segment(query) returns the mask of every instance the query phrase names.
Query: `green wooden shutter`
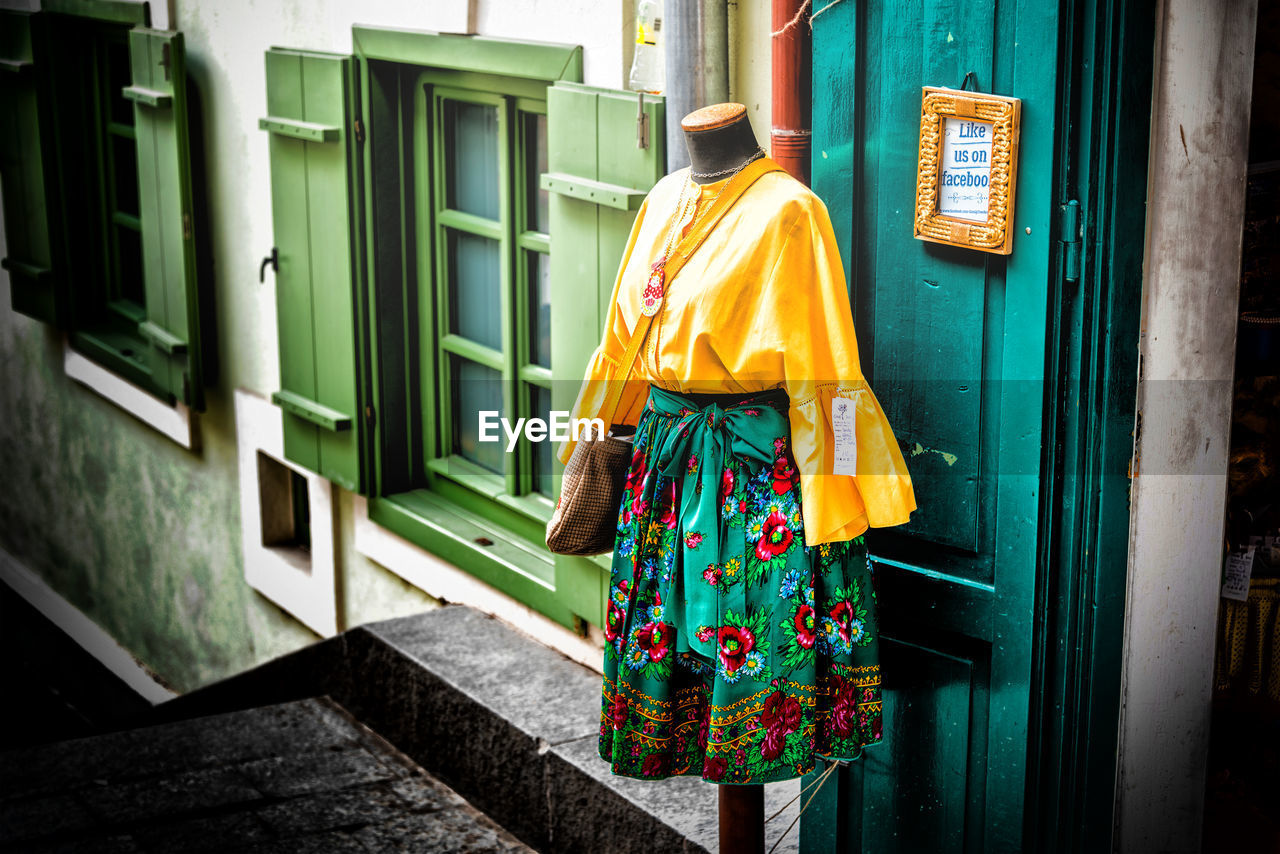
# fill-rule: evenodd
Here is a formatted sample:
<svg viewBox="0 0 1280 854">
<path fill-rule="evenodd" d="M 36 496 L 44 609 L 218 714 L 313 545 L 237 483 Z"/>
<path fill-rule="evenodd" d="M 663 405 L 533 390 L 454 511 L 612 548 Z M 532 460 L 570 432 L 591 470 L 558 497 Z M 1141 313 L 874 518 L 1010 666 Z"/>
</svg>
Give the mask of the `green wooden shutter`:
<svg viewBox="0 0 1280 854">
<path fill-rule="evenodd" d="M 47 120 L 47 103 L 41 103 L 45 77 L 36 62 L 44 19 L 40 14 L 0 11 L 0 186 L 3 190 L 6 254 L 0 265 L 10 273 L 12 309 L 58 326 L 65 323 L 66 300 L 55 270 L 52 235 L 49 226 L 48 201 L 56 196 L 51 187 L 57 169 L 52 157 L 51 123 Z"/>
<path fill-rule="evenodd" d="M 664 100 L 650 95 L 643 96 L 647 128 L 647 146 L 639 146 L 638 94 L 560 81 L 548 89 L 548 172 L 541 177 L 541 186 L 550 192 L 552 338 L 551 351 L 553 375 L 552 408 L 570 410 L 589 359 L 600 340 L 620 262 L 637 210 L 644 197 L 666 170 Z M 608 574 L 598 561 L 557 555 L 556 568 L 556 594 L 571 610 L 597 625 L 602 625 Z"/>
<path fill-rule="evenodd" d="M 149 343 L 147 357 L 153 381 L 161 389 L 196 410 L 205 409 L 200 359 L 200 322 L 193 197 L 183 34 L 139 27 L 129 33 L 131 84 L 122 93 L 134 104 L 139 190 L 139 205 L 147 318 L 138 324 L 138 331 Z"/>
<path fill-rule="evenodd" d="M 358 373 L 363 361 L 359 356 L 363 338 L 357 330 L 359 281 L 357 228 L 358 178 L 354 125 L 357 91 L 354 62 L 349 56 L 273 48 L 266 53 L 267 114 L 259 126 L 269 132 L 275 246 L 278 251 L 277 294 L 281 388 L 271 399 L 285 411 L 285 454 L 291 460 L 352 491 L 365 492 L 368 484 L 361 454 L 362 441 Z"/>
</svg>

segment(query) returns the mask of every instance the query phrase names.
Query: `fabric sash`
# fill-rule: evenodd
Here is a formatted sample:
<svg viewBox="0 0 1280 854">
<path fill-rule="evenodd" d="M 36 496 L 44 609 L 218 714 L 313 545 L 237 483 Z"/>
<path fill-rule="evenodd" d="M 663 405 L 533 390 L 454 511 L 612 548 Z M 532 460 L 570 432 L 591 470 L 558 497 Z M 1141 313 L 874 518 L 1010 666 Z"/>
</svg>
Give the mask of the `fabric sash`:
<svg viewBox="0 0 1280 854">
<path fill-rule="evenodd" d="M 785 408 L 779 412 L 776 397 L 765 391 L 761 397 L 742 399 L 723 408 L 714 402 L 700 408 L 685 396 L 653 386 L 649 402 L 657 415 L 677 420 L 667 426 L 656 448 L 655 465 L 663 475 L 681 480 L 678 535 L 683 567 L 673 576 L 670 606 L 680 625 L 675 652 L 683 652 L 682 646 L 707 663 L 714 665 L 719 644 L 714 632 L 701 641 L 696 634 L 699 626 L 720 627 L 723 609 L 746 615 L 746 578 L 740 578 L 725 594 L 702 578 L 707 565 L 738 556 L 743 564 L 740 571 L 745 577 L 747 556 L 731 549 L 732 555 L 722 552 L 725 524 L 722 517 L 722 480 L 728 458 L 735 457 L 750 471 L 773 464 L 776 454 L 774 439 L 788 435 L 789 423 Z M 691 545 L 686 537 L 696 533 L 702 538 Z M 734 530 L 746 543 L 744 533 Z"/>
</svg>

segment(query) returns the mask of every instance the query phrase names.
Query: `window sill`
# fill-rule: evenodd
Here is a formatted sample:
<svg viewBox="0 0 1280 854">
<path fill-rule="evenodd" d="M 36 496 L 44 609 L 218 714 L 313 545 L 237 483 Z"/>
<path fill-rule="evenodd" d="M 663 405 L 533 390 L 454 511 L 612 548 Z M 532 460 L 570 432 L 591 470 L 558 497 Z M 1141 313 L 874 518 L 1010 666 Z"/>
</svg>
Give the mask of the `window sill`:
<svg viewBox="0 0 1280 854">
<path fill-rule="evenodd" d="M 532 555 L 514 545 L 515 539 L 500 539 L 495 527 L 434 496 L 417 491 L 390 497 L 367 499 L 359 495 L 353 496 L 355 550 L 422 591 L 444 601 L 468 605 L 505 621 L 578 662 L 599 672 L 603 639 L 600 629 L 587 625 L 588 636 L 580 635 L 571 613 L 555 602 L 553 557 L 545 552 Z M 474 542 L 474 536 L 487 536 L 495 545 L 482 547 Z M 441 510 L 427 510 L 440 504 Z"/>
<path fill-rule="evenodd" d="M 540 544 L 531 543 L 509 529 L 468 511 L 459 505 L 425 489 L 417 490 L 368 500 L 368 515 L 371 521 L 466 571 L 470 575 L 565 627 L 573 629 L 578 622 L 574 614 L 557 598 L 555 584 L 556 570 L 554 557 Z"/>
<path fill-rule="evenodd" d="M 104 367 L 71 347 L 68 336 L 63 334 L 64 374 L 86 386 L 183 447 L 193 451 L 199 451 L 198 417 L 184 403 L 167 404 L 146 390 Z"/>
<path fill-rule="evenodd" d="M 457 455 L 447 457 L 432 459 L 425 463 L 428 470 L 493 501 L 497 504 L 521 514 L 534 522 L 544 526 L 552 517 L 555 507 L 554 501 L 541 494 L 534 493 L 518 496 L 507 494 L 504 478 Z"/>
</svg>

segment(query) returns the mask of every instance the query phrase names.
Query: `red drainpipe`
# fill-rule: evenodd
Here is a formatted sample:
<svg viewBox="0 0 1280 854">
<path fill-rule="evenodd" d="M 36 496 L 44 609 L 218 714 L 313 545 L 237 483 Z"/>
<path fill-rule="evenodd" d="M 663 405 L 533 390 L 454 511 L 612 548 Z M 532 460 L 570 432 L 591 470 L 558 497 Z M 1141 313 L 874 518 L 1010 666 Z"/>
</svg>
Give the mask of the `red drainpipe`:
<svg viewBox="0 0 1280 854">
<path fill-rule="evenodd" d="M 811 52 L 810 11 L 807 0 L 771 0 L 772 8 L 772 46 L 772 110 L 771 157 L 807 186 L 810 180 Z"/>
</svg>

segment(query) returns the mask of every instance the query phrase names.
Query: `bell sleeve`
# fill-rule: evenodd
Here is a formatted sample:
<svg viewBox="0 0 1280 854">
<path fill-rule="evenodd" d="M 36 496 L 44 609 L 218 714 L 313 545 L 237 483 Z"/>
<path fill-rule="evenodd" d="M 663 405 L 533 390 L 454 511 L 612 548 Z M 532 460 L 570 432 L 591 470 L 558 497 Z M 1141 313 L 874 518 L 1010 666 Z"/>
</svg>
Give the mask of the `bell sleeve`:
<svg viewBox="0 0 1280 854">
<path fill-rule="evenodd" d="M 645 197 L 633 222 L 612 292 L 601 341 L 589 361 L 583 381 L 570 414 L 571 425 L 579 418 L 605 418 L 604 408 L 610 387 L 617 382 L 622 382 L 625 369 L 621 362 L 630 339 L 630 331 L 618 303 L 624 273 L 636 243 L 649 203 L 649 196 Z M 611 424 L 605 424 L 606 430 L 613 424 L 636 425 L 643 407 L 645 383 L 633 380 L 625 386 Z M 567 463 L 577 443 L 571 436 L 561 444 L 557 454 L 562 463 Z"/>
<path fill-rule="evenodd" d="M 884 412 L 861 371 L 850 303 L 836 240 L 825 205 L 810 193 L 789 230 L 763 291 L 764 301 L 772 318 L 789 403 L 792 449 L 800 480 L 805 539 L 809 545 L 853 539 L 868 528 L 905 524 L 916 505 L 912 484 L 900 449 Z M 842 411 L 833 423 L 833 405 Z"/>
</svg>

